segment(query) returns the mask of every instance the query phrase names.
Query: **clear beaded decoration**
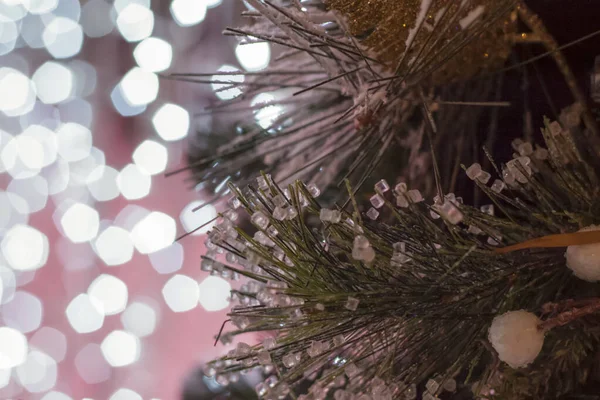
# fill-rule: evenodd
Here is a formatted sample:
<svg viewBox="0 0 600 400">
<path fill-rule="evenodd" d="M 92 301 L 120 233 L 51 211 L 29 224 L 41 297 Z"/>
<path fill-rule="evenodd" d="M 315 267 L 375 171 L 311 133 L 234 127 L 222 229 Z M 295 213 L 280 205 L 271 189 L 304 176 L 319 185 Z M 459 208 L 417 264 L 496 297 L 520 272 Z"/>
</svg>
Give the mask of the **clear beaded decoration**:
<svg viewBox="0 0 600 400">
<path fill-rule="evenodd" d="M 478 178 L 482 171 L 481 165 L 478 163 L 473 163 L 472 165 L 467 168 L 466 173 L 469 179 L 474 180 Z"/>
<path fill-rule="evenodd" d="M 267 190 L 269 188 L 267 179 L 263 176 L 260 176 L 256 178 L 257 184 L 259 189 L 263 190 Z"/>
<path fill-rule="evenodd" d="M 369 218 L 372 220 L 376 220 L 380 214 L 375 208 L 371 207 L 367 212 L 366 214 L 368 218 Z"/>
<path fill-rule="evenodd" d="M 491 188 L 492 191 L 496 193 L 501 193 L 506 187 L 506 185 L 502 180 L 496 179 L 492 185 Z"/>
<path fill-rule="evenodd" d="M 427 391 L 428 391 L 433 394 L 437 393 L 438 390 L 440 386 L 440 384 L 437 380 L 433 379 L 429 379 L 426 383 L 425 388 L 426 386 Z"/>
<path fill-rule="evenodd" d="M 390 188 L 390 187 L 387 181 L 383 179 L 376 183 L 374 187 L 376 191 L 383 193 L 387 192 Z"/>
<path fill-rule="evenodd" d="M 256 211 L 251 217 L 251 222 L 256 226 L 261 229 L 266 229 L 269 224 L 269 220 L 267 216 L 263 213 L 259 211 Z"/>
<path fill-rule="evenodd" d="M 457 388 L 457 383 L 455 379 L 449 379 L 444 382 L 443 387 L 442 385 L 443 390 L 450 392 L 455 392 Z"/>
<path fill-rule="evenodd" d="M 355 311 L 358 307 L 360 301 L 356 298 L 352 297 L 348 297 L 347 301 L 345 305 L 345 308 L 352 311 Z"/>
<path fill-rule="evenodd" d="M 394 191 L 398 194 L 407 192 L 407 188 L 408 190 L 406 183 L 402 182 L 400 182 L 395 186 Z"/>
<path fill-rule="evenodd" d="M 307 188 L 312 197 L 317 198 L 321 193 L 320 189 L 313 183 L 307 185 Z"/>
<path fill-rule="evenodd" d="M 272 199 L 273 203 L 276 207 L 280 207 L 283 208 L 288 205 L 287 200 L 282 194 L 277 194 Z"/>
<path fill-rule="evenodd" d="M 491 178 L 491 174 L 487 172 L 482 170 L 477 177 L 477 180 L 483 184 L 487 184 Z"/>
<path fill-rule="evenodd" d="M 480 211 L 485 214 L 487 214 L 493 216 L 494 214 L 494 205 L 492 204 L 487 204 L 489 205 L 484 205 L 480 207 Z"/>
<path fill-rule="evenodd" d="M 264 339 L 262 343 L 264 348 L 268 350 L 274 349 L 276 346 L 276 339 L 271 337 L 268 337 Z"/>
<path fill-rule="evenodd" d="M 559 122 L 555 121 L 554 121 L 549 124 L 549 129 L 550 133 L 554 136 L 557 136 L 561 134 L 562 132 L 562 127 Z"/>
<path fill-rule="evenodd" d="M 385 200 L 378 194 L 374 194 L 370 199 L 370 202 L 374 208 L 380 208 L 385 204 Z"/>
<path fill-rule="evenodd" d="M 345 369 L 344 370 L 346 375 L 351 379 L 356 376 L 360 373 L 360 369 L 353 363 L 348 363 L 345 367 Z"/>
<path fill-rule="evenodd" d="M 272 363 L 272 360 L 270 354 L 267 350 L 262 350 L 257 353 L 257 358 L 260 364 L 263 365 L 267 365 Z"/>
</svg>

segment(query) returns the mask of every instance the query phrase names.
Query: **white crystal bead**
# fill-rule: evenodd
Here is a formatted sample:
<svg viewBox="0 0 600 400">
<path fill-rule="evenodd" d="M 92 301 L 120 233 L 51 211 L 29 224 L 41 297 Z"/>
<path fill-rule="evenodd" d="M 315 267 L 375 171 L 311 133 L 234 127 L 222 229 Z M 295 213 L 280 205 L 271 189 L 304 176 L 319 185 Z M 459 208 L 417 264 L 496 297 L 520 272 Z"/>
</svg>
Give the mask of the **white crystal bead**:
<svg viewBox="0 0 600 400">
<path fill-rule="evenodd" d="M 477 177 L 477 180 L 483 184 L 487 184 L 491 178 L 491 174 L 487 172 L 482 170 Z"/>
<path fill-rule="evenodd" d="M 567 267 L 572 270 L 575 276 L 586 281 L 593 282 L 600 281 L 600 243 L 592 243 L 594 244 L 580 245 L 573 245 L 568 247 L 565 254 Z M 580 230 L 580 232 L 587 231 L 595 231 L 600 230 L 600 226 L 592 225 Z"/>
<path fill-rule="evenodd" d="M 524 367 L 532 363 L 541 351 L 544 341 L 544 332 L 538 328 L 541 321 L 535 314 L 522 310 L 512 311 L 495 317 L 489 329 L 488 338 L 493 347 L 498 354 L 499 358 L 513 368 L 519 368 Z"/>
<path fill-rule="evenodd" d="M 407 192 L 407 187 L 406 183 L 402 182 L 400 182 L 395 186 L 394 191 L 398 194 Z"/>
<path fill-rule="evenodd" d="M 469 179 L 474 180 L 481 174 L 482 170 L 481 165 L 478 163 L 473 163 L 472 165 L 467 168 L 466 173 L 469 178 Z"/>
<path fill-rule="evenodd" d="M 381 180 L 375 184 L 375 190 L 379 192 L 383 193 L 387 192 L 390 188 L 390 187 L 387 181 L 383 179 Z"/>
<path fill-rule="evenodd" d="M 288 204 L 286 199 L 285 198 L 282 194 L 278 194 L 272 198 L 273 204 L 277 207 L 285 208 L 284 207 Z"/>
<path fill-rule="evenodd" d="M 361 235 L 357 235 L 354 239 L 353 246 L 354 244 L 354 248 L 360 249 L 364 249 L 370 246 L 370 244 L 367 238 Z"/>
<path fill-rule="evenodd" d="M 256 226 L 261 229 L 266 229 L 269 223 L 268 217 L 263 213 L 259 211 L 258 211 L 253 214 L 251 218 L 251 222 Z"/>
<path fill-rule="evenodd" d="M 287 212 L 287 219 L 291 220 L 297 217 L 298 213 L 294 206 L 290 207 L 288 207 Z"/>
<path fill-rule="evenodd" d="M 535 150 L 535 151 L 533 155 L 537 160 L 541 160 L 542 161 L 548 159 L 548 157 L 549 153 L 547 149 L 539 147 Z"/>
<path fill-rule="evenodd" d="M 550 132 L 553 136 L 557 136 L 561 134 L 562 132 L 562 128 L 559 122 L 555 121 L 554 121 L 549 124 L 549 128 Z"/>
<path fill-rule="evenodd" d="M 276 342 L 275 338 L 269 337 L 268 337 L 264 339 L 262 343 L 264 348 L 267 350 L 270 350 L 275 348 L 276 346 Z"/>
<path fill-rule="evenodd" d="M 406 400 L 415 400 L 417 397 L 417 389 L 416 384 L 411 384 L 404 392 L 404 396 Z"/>
<path fill-rule="evenodd" d="M 269 188 L 267 179 L 263 176 L 260 176 L 256 178 L 257 184 L 260 190 L 266 190 Z"/>
<path fill-rule="evenodd" d="M 381 208 L 385 203 L 385 201 L 380 195 L 376 194 L 370 198 L 370 202 L 374 208 Z"/>
<path fill-rule="evenodd" d="M 251 352 L 251 348 L 248 344 L 241 342 L 237 344 L 236 351 L 236 356 L 241 357 L 249 355 Z"/>
<path fill-rule="evenodd" d="M 355 311 L 358 307 L 360 301 L 356 298 L 352 297 L 348 297 L 347 301 L 345 305 L 345 308 L 352 311 Z"/>
<path fill-rule="evenodd" d="M 398 194 L 396 197 L 396 204 L 398 207 L 407 208 L 409 205 L 409 203 L 405 195 L 403 194 Z"/>
<path fill-rule="evenodd" d="M 284 220 L 287 216 L 288 214 L 287 209 L 279 207 L 275 207 L 272 214 L 274 218 L 280 221 Z"/>
<path fill-rule="evenodd" d="M 521 156 L 527 156 L 532 154 L 533 152 L 533 148 L 532 144 L 528 142 L 524 142 L 518 146 L 517 150 Z"/>
<path fill-rule="evenodd" d="M 321 193 L 320 189 L 314 184 L 310 184 L 306 187 L 313 198 L 317 198 Z"/>
<path fill-rule="evenodd" d="M 426 386 L 427 391 L 428 391 L 432 394 L 438 393 L 437 392 L 440 386 L 439 382 L 438 382 L 434 379 L 429 379 L 426 383 L 425 388 Z"/>
<path fill-rule="evenodd" d="M 401 253 L 405 253 L 406 249 L 406 243 L 404 242 L 398 242 L 393 244 L 393 249 L 395 254 L 398 253 L 403 254 Z"/>
<path fill-rule="evenodd" d="M 334 336 L 333 341 L 334 347 L 338 347 L 343 345 L 345 343 L 345 339 L 343 335 L 341 334 Z"/>
<path fill-rule="evenodd" d="M 265 350 L 263 350 L 258 352 L 257 357 L 258 360 L 261 365 L 267 365 L 272 363 L 272 360 L 269 352 Z"/>
<path fill-rule="evenodd" d="M 494 215 L 494 205 L 492 204 L 487 204 L 489 205 L 484 205 L 480 207 L 481 212 L 492 216 Z"/>
<path fill-rule="evenodd" d="M 451 379 L 446 380 L 442 386 L 443 390 L 450 392 L 455 392 L 457 388 L 457 384 L 456 380 L 451 378 Z"/>
<path fill-rule="evenodd" d="M 496 193 L 501 193 L 506 187 L 506 185 L 502 180 L 496 179 L 492 185 L 491 188 L 492 191 Z"/>
<path fill-rule="evenodd" d="M 231 197 L 228 202 L 229 206 L 235 209 L 239 208 L 241 205 L 241 201 L 236 197 Z"/>
<path fill-rule="evenodd" d="M 367 211 L 366 215 L 372 220 L 376 220 L 380 214 L 375 208 L 372 207 Z"/>
<path fill-rule="evenodd" d="M 468 229 L 468 232 L 472 234 L 478 235 L 482 233 L 483 233 L 483 231 L 475 225 L 470 225 Z"/>
</svg>

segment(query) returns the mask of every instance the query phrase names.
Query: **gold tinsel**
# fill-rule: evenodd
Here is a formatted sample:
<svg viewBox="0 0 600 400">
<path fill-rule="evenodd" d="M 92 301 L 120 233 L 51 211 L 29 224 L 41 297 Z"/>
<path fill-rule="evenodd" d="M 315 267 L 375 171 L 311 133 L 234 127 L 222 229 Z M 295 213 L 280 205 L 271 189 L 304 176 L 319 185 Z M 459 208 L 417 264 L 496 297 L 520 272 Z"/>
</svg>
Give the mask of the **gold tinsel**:
<svg viewBox="0 0 600 400">
<path fill-rule="evenodd" d="M 435 83 L 439 83 L 468 78 L 482 71 L 490 70 L 501 66 L 509 55 L 516 32 L 516 22 L 511 13 L 515 8 L 515 0 L 474 0 L 468 1 L 448 0 L 326 0 L 329 8 L 341 12 L 347 19 L 351 33 L 362 39 L 362 43 L 382 62 L 392 69 L 399 67 L 399 72 L 406 71 L 415 64 L 421 64 L 422 71 L 432 70 L 434 65 L 444 61 L 443 67 L 436 69 L 432 74 L 425 74 Z M 476 34 L 470 43 L 454 54 L 460 43 Z M 405 55 L 411 30 L 415 32 L 412 44 Z M 419 14 L 427 11 L 418 30 Z M 465 27 L 461 26 L 461 21 L 464 26 L 469 19 L 473 21 Z M 476 19 L 471 18 L 479 13 Z"/>
</svg>

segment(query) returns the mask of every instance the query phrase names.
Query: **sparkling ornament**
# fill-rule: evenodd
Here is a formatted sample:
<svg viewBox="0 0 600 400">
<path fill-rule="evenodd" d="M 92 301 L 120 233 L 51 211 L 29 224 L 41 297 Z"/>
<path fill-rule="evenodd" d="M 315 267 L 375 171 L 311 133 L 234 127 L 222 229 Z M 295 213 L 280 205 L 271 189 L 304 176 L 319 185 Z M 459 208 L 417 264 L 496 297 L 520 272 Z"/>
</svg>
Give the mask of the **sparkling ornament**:
<svg viewBox="0 0 600 400">
<path fill-rule="evenodd" d="M 524 367 L 532 363 L 541 351 L 544 341 L 544 332 L 539 327 L 541 321 L 535 314 L 522 310 L 506 312 L 494 318 L 488 332 L 488 339 L 496 351 L 498 352 L 499 358 L 513 368 L 519 368 Z"/>
<path fill-rule="evenodd" d="M 575 276 L 586 281 L 595 282 L 600 280 L 600 243 L 593 243 L 595 244 L 579 245 L 573 245 L 568 247 L 565 254 L 567 267 L 572 270 Z M 580 230 L 580 232 L 585 231 L 593 231 L 600 230 L 600 225 L 592 225 Z"/>
<path fill-rule="evenodd" d="M 410 68 L 412 63 L 425 63 L 424 59 L 416 60 L 419 56 L 435 63 L 443 59 L 447 50 L 442 45 L 432 46 L 430 38 L 434 30 L 441 33 L 442 38 L 439 43 L 462 40 L 469 35 L 478 35 L 477 40 L 473 40 L 444 63 L 443 67 L 435 71 L 432 75 L 434 83 L 446 82 L 470 77 L 479 72 L 500 67 L 508 57 L 512 46 L 512 34 L 516 32 L 516 22 L 510 18 L 511 0 L 476 0 L 468 2 L 436 0 L 329 0 L 327 3 L 330 8 L 341 12 L 347 19 L 351 33 L 364 39 L 362 43 L 373 52 L 379 60 L 394 68 L 402 60 L 401 68 Z M 421 50 L 431 47 L 435 48 L 430 52 Z M 500 12 L 501 18 L 494 19 Z M 486 29 L 481 30 L 482 24 Z"/>
</svg>

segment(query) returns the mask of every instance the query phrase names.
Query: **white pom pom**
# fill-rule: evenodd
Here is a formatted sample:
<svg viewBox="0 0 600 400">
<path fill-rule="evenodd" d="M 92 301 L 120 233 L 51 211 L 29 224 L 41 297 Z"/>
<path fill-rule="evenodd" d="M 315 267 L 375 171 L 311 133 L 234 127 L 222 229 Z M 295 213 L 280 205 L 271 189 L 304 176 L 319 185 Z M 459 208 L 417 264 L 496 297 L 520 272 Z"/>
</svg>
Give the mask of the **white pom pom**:
<svg viewBox="0 0 600 400">
<path fill-rule="evenodd" d="M 519 368 L 524 367 L 533 362 L 542 349 L 544 338 L 544 331 L 537 329 L 541 321 L 535 314 L 522 310 L 511 311 L 499 316 L 495 317 L 489 329 L 488 335 L 488 339 L 498 354 L 500 359 L 505 362 L 513 368 Z"/>
<path fill-rule="evenodd" d="M 596 243 L 594 244 L 569 246 L 565 254 L 566 257 L 567 267 L 573 271 L 574 275 L 583 280 L 591 282 L 595 282 L 600 280 L 600 243 Z M 600 230 L 600 226 L 591 225 L 579 231 L 585 231 Z"/>
</svg>

